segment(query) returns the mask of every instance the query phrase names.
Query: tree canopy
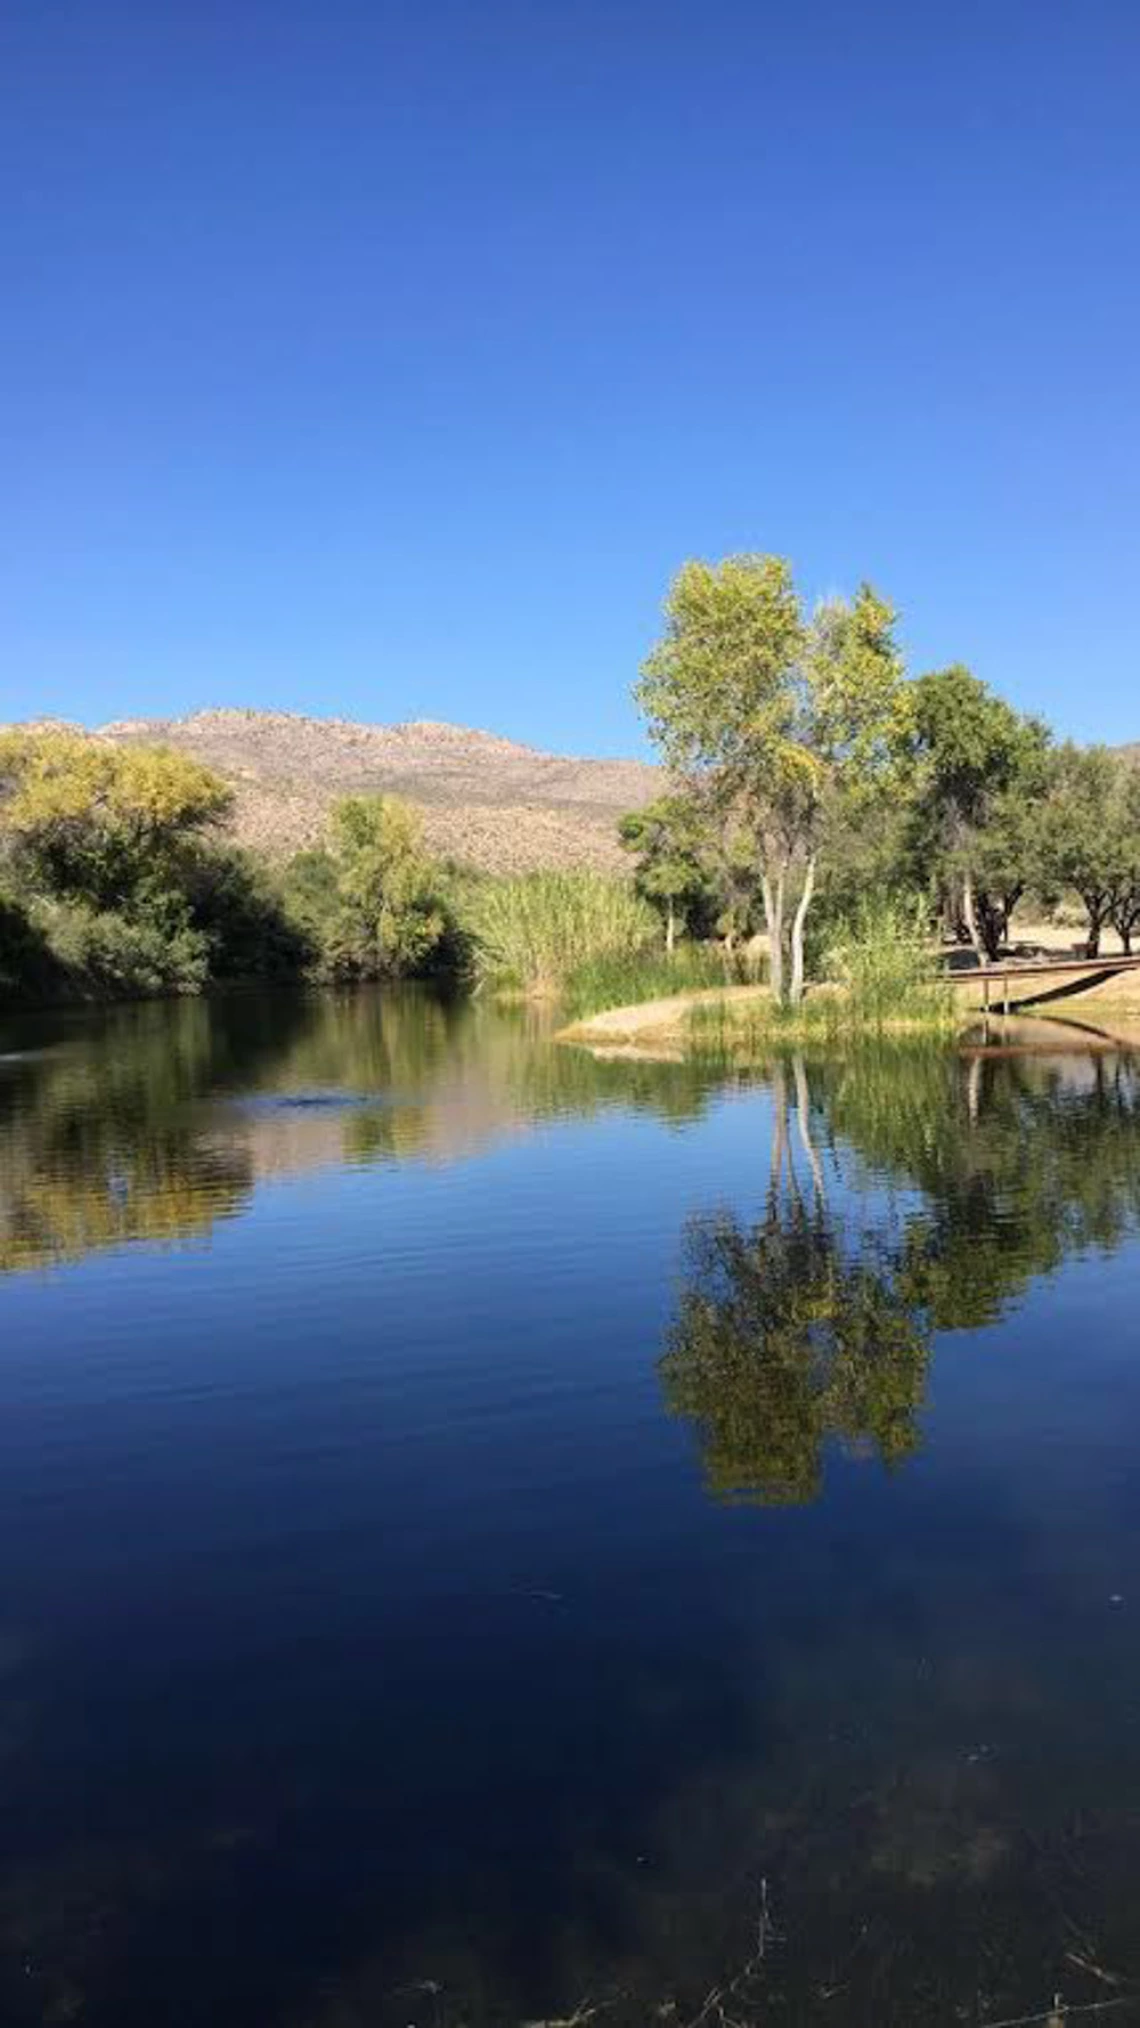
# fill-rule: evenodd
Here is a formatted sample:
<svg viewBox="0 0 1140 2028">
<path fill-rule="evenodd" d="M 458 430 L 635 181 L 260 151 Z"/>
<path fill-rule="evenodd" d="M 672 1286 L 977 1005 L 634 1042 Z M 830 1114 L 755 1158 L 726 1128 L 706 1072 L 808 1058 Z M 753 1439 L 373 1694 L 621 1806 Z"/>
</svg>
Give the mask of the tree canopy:
<svg viewBox="0 0 1140 2028">
<path fill-rule="evenodd" d="M 1039 868 L 1038 812 L 1048 779 L 1048 732 L 1039 720 L 1019 714 L 966 667 L 955 665 L 919 677 L 913 684 L 910 848 L 917 873 L 938 883 L 949 918 L 976 947 L 992 959 L 1000 953 L 1014 908 Z"/>
<path fill-rule="evenodd" d="M 744 554 L 713 564 L 692 560 L 677 573 L 665 603 L 665 632 L 645 663 L 636 694 L 664 759 L 721 817 L 730 816 L 751 836 L 770 943 L 773 991 L 797 1001 L 804 986 L 804 927 L 814 892 L 819 854 L 844 802 L 871 797 L 894 765 L 907 726 L 907 694 L 895 639 L 893 609 L 865 584 L 851 601 L 834 600 L 805 615 L 787 561 L 773 556 Z"/>
<path fill-rule="evenodd" d="M 299 856 L 292 869 L 290 890 L 295 910 L 317 944 L 323 969 L 329 976 L 342 979 L 392 977 L 421 970 L 438 951 L 450 926 L 437 863 L 424 847 L 419 816 L 399 799 L 383 795 L 345 797 L 333 807 L 326 848 Z"/>
<path fill-rule="evenodd" d="M 64 731 L 15 731 L 0 734 L 0 836 L 25 874 L 53 891 L 106 907 L 121 903 L 141 882 L 154 880 L 177 848 L 212 828 L 230 807 L 231 791 L 212 771 L 188 756 L 160 747 L 126 747 Z"/>
</svg>

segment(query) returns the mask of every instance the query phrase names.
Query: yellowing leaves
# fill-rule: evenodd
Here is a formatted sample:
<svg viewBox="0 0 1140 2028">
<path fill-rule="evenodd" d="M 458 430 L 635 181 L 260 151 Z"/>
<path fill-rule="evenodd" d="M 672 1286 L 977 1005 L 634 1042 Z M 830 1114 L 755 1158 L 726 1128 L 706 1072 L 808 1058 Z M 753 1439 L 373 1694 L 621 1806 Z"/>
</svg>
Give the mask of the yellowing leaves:
<svg viewBox="0 0 1140 2028">
<path fill-rule="evenodd" d="M 220 818 L 229 807 L 230 793 L 225 784 L 200 762 L 163 748 L 123 748 L 78 734 L 54 731 L 15 732 L 0 733 L 0 824 L 12 836 L 31 840 L 57 826 L 112 830 L 141 839 L 200 828 Z"/>
</svg>

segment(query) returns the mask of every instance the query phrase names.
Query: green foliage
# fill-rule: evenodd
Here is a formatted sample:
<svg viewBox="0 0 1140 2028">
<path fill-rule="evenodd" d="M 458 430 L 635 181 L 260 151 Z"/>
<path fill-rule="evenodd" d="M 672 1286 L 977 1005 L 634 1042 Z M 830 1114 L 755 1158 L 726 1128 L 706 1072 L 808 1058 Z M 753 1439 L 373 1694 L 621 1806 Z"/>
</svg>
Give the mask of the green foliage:
<svg viewBox="0 0 1140 2028">
<path fill-rule="evenodd" d="M 229 790 L 198 763 L 162 749 L 120 747 L 72 734 L 49 731 L 0 735 L 0 840 L 16 895 L 0 928 L 0 985 L 8 998 L 100 998 L 198 992 L 213 978 L 285 976 L 304 962 L 305 948 L 268 874 L 246 855 L 212 837 L 214 827 L 229 805 Z"/>
<path fill-rule="evenodd" d="M 287 876 L 286 899 L 296 928 L 315 951 L 318 974 L 332 980 L 376 979 L 414 975 L 439 962 L 451 939 L 452 924 L 439 866 L 423 846 L 419 818 L 409 807 L 389 796 L 343 798 L 333 810 L 327 849 L 298 855 Z"/>
<path fill-rule="evenodd" d="M 803 773 L 803 759 L 796 754 L 797 672 L 805 650 L 805 629 L 789 565 L 777 556 L 744 555 L 729 557 L 717 566 L 692 560 L 679 569 L 665 602 L 666 632 L 644 664 L 637 695 L 653 736 L 671 765 L 681 773 L 714 773 L 723 788 L 765 804 L 789 777 Z"/>
<path fill-rule="evenodd" d="M 209 769 L 183 755 L 158 747 L 121 747 L 68 732 L 8 732 L 0 735 L 0 834 L 18 876 L 34 891 L 83 903 L 100 911 L 128 906 L 138 885 L 176 877 L 173 863 L 189 839 L 202 835 L 224 815 L 231 800 L 229 790 Z"/>
<path fill-rule="evenodd" d="M 249 853 L 230 845 L 213 845 L 187 854 L 182 869 L 187 903 L 193 925 L 207 939 L 211 976 L 221 979 L 284 979 L 301 974 L 315 957 L 314 948 L 299 923 L 290 915 L 282 885 L 274 874 Z"/>
<path fill-rule="evenodd" d="M 896 1032 L 951 1034 L 959 1024 L 951 988 L 934 974 L 927 907 L 919 896 L 887 891 L 862 897 L 845 920 L 835 926 L 826 961 L 828 986 L 809 995 L 798 1007 L 781 1006 L 768 996 L 697 1003 L 689 1013 L 688 1052 L 708 1064 L 750 1065 L 768 1060 L 783 1047 L 799 1043 L 865 1043 L 868 1037 Z"/>
<path fill-rule="evenodd" d="M 978 826 L 984 821 L 993 792 L 1006 788 L 1016 778 L 1029 731 L 1025 721 L 970 670 L 959 664 L 919 677 L 913 685 L 913 733 L 919 792 L 929 809 L 952 829 Z"/>
<path fill-rule="evenodd" d="M 11 1001 L 23 999 L 49 999 L 63 992 L 65 975 L 41 923 L 36 919 L 31 905 L 15 896 L 0 894 L 0 998 Z"/>
<path fill-rule="evenodd" d="M 56 900 L 37 903 L 32 914 L 70 995 L 85 998 L 162 995 L 201 992 L 209 978 L 209 945 L 206 936 L 186 921 L 175 923 L 128 916 L 120 912 L 94 909 L 82 902 Z"/>
<path fill-rule="evenodd" d="M 1049 794 L 1040 816 L 1043 883 L 1055 890 L 1071 889 L 1079 896 L 1087 917 L 1087 949 L 1089 957 L 1098 955 L 1104 928 L 1112 922 L 1128 950 L 1140 917 L 1140 781 L 1134 764 L 1100 745 L 1082 749 L 1068 743 L 1055 754 Z"/>
<path fill-rule="evenodd" d="M 790 962 L 790 998 L 798 1002 L 804 983 L 804 926 L 813 895 L 818 860 L 845 806 L 871 807 L 894 773 L 908 730 L 909 697 L 894 639 L 894 612 L 869 586 L 861 586 L 853 601 L 830 601 L 808 619 L 801 609 L 788 563 L 774 556 L 741 555 L 714 565 L 690 561 L 677 574 L 666 601 L 666 633 L 646 660 L 636 693 L 655 740 L 672 769 L 700 785 L 705 802 L 751 841 L 755 884 L 762 892 L 771 952 L 773 991 L 784 998 L 785 945 Z"/>
<path fill-rule="evenodd" d="M 999 957 L 1014 909 L 1027 887 L 1041 882 L 1040 807 L 1049 778 L 1049 734 L 1039 719 L 1023 717 L 962 665 L 919 677 L 914 686 L 909 848 L 916 875 L 936 882 L 953 925 L 991 959 Z"/>
<path fill-rule="evenodd" d="M 753 962 L 747 954 L 729 954 L 721 944 L 685 941 L 678 944 L 672 955 L 651 949 L 631 956 L 590 958 L 572 967 L 563 980 L 559 996 L 562 1014 L 569 1020 L 580 1020 L 607 1008 L 638 1003 L 686 991 L 754 981 L 763 969 L 763 960 Z"/>
<path fill-rule="evenodd" d="M 478 884 L 468 895 L 463 925 L 470 942 L 475 972 L 479 980 L 541 996 L 555 996 L 576 968 L 599 962 L 633 961 L 658 940 L 657 922 L 651 909 L 625 882 L 594 871 L 538 872 Z"/>
<path fill-rule="evenodd" d="M 639 893 L 662 910 L 665 919 L 667 948 L 671 953 L 679 930 L 709 914 L 716 889 L 710 859 L 707 820 L 695 797 L 674 794 L 661 798 L 621 819 L 618 826 L 621 845 L 636 856 L 635 884 Z"/>
<path fill-rule="evenodd" d="M 843 1019 L 869 1030 L 901 1024 L 951 1025 L 955 1016 L 949 986 L 934 978 L 928 912 L 921 898 L 882 893 L 864 896 L 834 943 L 827 973 L 839 986 L 843 1001 Z"/>
</svg>

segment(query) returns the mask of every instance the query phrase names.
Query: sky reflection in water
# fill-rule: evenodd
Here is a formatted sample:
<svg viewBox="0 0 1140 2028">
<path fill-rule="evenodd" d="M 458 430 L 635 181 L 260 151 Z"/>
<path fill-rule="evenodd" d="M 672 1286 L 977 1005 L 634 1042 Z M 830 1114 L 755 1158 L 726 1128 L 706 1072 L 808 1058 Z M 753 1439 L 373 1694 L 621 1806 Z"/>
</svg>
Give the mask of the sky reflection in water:
<svg viewBox="0 0 1140 2028">
<path fill-rule="evenodd" d="M 1133 1887 L 1140 1848 L 1140 1572 L 1137 1568 L 1137 1070 L 1126 1052 L 989 1056 L 912 1049 L 788 1061 L 747 1082 L 677 1065 L 603 1063 L 553 1046 L 539 1018 L 397 995 L 159 1006 L 9 1025 L 0 1037 L 0 1514 L 9 1551 L 0 1644 L 0 1746 L 8 1805 L 1 1830 L 0 2018 L 121 2028 L 326 2028 L 551 2019 L 590 1999 L 606 2022 L 693 2021 L 716 1985 L 728 2020 L 828 2023 L 977 2021 L 1140 1991 L 1140 1924 Z"/>
</svg>

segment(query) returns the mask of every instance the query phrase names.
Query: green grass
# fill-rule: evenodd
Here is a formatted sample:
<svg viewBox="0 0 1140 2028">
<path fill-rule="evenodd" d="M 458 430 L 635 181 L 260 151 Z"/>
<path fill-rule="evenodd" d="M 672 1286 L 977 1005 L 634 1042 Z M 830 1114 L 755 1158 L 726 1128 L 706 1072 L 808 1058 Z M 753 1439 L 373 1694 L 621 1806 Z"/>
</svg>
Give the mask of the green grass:
<svg viewBox="0 0 1140 2028">
<path fill-rule="evenodd" d="M 839 986 L 847 1018 L 867 1028 L 907 1024 L 938 1025 L 952 1020 L 953 1002 L 950 988 L 933 977 L 928 912 L 922 899 L 884 896 L 865 899 L 844 931 L 834 937 L 826 964 L 827 976 Z"/>
<path fill-rule="evenodd" d="M 773 1002 L 702 1004 L 691 1009 L 687 1021 L 689 1049 L 695 1056 L 744 1063 L 783 1044 L 834 1043 L 856 1036 L 897 1035 L 950 1035 L 958 1028 L 960 1016 L 950 987 L 933 976 L 925 909 L 919 904 L 882 897 L 865 902 L 845 930 L 834 938 L 826 963 L 829 981 L 810 990 L 799 1008 L 780 1007 Z"/>
<path fill-rule="evenodd" d="M 691 1009 L 686 1022 L 687 1052 L 696 1060 L 744 1065 L 760 1059 L 783 1046 L 801 1046 L 813 1043 L 833 1045 L 854 1038 L 902 1036 L 950 1036 L 957 1030 L 960 1020 L 948 995 L 920 1009 L 913 1003 L 902 1012 L 881 1007 L 870 1014 L 842 989 L 810 995 L 798 1009 L 779 1008 L 773 1003 L 700 1004 Z"/>
</svg>

